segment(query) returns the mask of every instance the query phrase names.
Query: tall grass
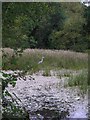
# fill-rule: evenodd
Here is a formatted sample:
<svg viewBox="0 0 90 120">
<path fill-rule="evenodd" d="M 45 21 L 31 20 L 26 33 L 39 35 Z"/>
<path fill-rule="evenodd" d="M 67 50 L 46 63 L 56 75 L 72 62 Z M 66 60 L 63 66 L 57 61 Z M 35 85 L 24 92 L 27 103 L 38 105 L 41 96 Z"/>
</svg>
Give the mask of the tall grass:
<svg viewBox="0 0 90 120">
<path fill-rule="evenodd" d="M 14 59 L 12 50 L 8 52 L 8 50 L 4 52 L 8 53 L 7 54 L 7 57 L 2 60 L 3 65 L 3 69 L 12 69 L 29 70 L 35 72 L 39 70 L 52 69 L 59 69 L 63 68 L 68 69 L 78 69 L 87 68 L 88 64 L 88 55 L 85 53 L 81 53 L 69 51 L 59 50 L 51 50 L 35 49 L 26 49 L 25 51 L 24 49 L 22 56 L 18 57 L 17 55 Z M 45 57 L 43 62 L 42 64 L 38 64 L 38 61 L 40 61 L 42 57 L 43 56 Z"/>
<path fill-rule="evenodd" d="M 86 92 L 88 88 L 88 71 L 86 70 L 82 70 L 81 72 L 76 75 L 71 75 L 68 82 L 68 85 L 72 87 L 73 86 L 79 86 L 80 89 L 84 91 L 82 92 Z"/>
</svg>

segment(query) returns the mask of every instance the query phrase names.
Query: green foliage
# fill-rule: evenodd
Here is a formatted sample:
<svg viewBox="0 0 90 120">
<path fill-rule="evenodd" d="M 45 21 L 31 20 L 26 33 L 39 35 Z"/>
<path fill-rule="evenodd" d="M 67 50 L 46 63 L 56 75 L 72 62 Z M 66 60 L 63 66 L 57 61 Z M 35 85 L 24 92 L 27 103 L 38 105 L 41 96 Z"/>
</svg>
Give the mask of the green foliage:
<svg viewBox="0 0 90 120">
<path fill-rule="evenodd" d="M 8 82 L 9 83 L 14 87 L 16 83 L 17 79 L 16 79 L 14 75 L 14 77 L 10 75 L 3 73 L 2 74 L 5 79 L 2 80 L 2 90 L 6 89 L 4 88 L 8 86 Z"/>
<path fill-rule="evenodd" d="M 29 120 L 29 117 L 27 112 L 25 108 L 20 106 L 17 101 L 17 100 L 14 99 L 12 95 L 7 91 L 9 90 L 6 90 L 6 86 L 7 88 L 9 83 L 10 84 L 14 87 L 15 87 L 17 79 L 17 77 L 21 74 L 14 74 L 16 73 L 12 74 L 9 74 L 2 71 L 0 74 L 2 79 L 2 109 L 3 107 L 2 112 L 3 118 L 6 118 L 4 119 L 8 118 L 8 120 L 11 120 L 13 118 L 19 118 L 21 119 L 23 115 L 25 117 L 22 119 L 26 118 L 28 120 Z M 16 65 L 16 61 L 19 60 L 15 58 L 21 57 L 22 53 L 21 51 L 23 50 L 15 50 L 12 58 L 12 55 L 10 60 L 12 61 L 9 61 L 9 66 L 10 64 L 12 65 L 13 63 L 14 67 Z M 10 54 L 5 54 L 3 50 L 3 57 L 5 60 L 5 61 L 3 65 L 6 65 L 9 59 L 8 56 Z M 10 100 L 7 99 L 9 98 Z M 18 100 L 21 102 L 19 99 Z M 24 73 L 23 74 L 24 76 Z"/>
<path fill-rule="evenodd" d="M 22 47 L 29 47 L 33 48 L 37 47 L 37 43 L 40 44 L 40 42 L 44 42 L 45 45 L 46 43 L 44 41 L 50 33 L 51 33 L 52 29 L 51 27 L 55 26 L 54 25 L 58 27 L 59 18 L 62 19 L 60 11 L 60 4 L 59 6 L 56 2 L 55 4 L 51 3 L 29 3 L 31 4 L 25 3 L 18 3 L 20 4 L 14 3 L 8 3 L 10 4 L 3 3 L 3 37 L 3 47 L 8 47 L 10 46 L 11 48 Z M 56 22 L 57 18 L 55 21 L 56 15 L 58 18 L 58 22 Z M 48 29 L 48 31 L 45 30 Z M 49 22 L 51 21 L 52 23 Z M 40 38 L 41 35 L 41 40 Z M 57 8 L 58 6 L 58 10 Z M 39 34 L 38 32 L 39 30 Z M 41 41 L 42 39 L 43 41 Z M 58 25 L 55 25 L 56 24 Z"/>
<path fill-rule="evenodd" d="M 17 100 L 14 99 L 12 95 L 13 94 L 10 94 L 5 88 L 9 85 L 7 84 L 11 84 L 14 88 L 17 80 L 17 76 L 16 76 L 12 74 L 8 74 L 3 72 L 1 73 L 0 74 L 2 74 L 2 115 L 4 119 L 8 118 L 8 120 L 11 120 L 13 118 L 18 118 L 22 119 L 22 116 L 28 120 L 30 120 L 28 118 L 28 114 L 25 109 L 26 108 L 20 107 L 20 106 L 17 101 Z"/>
<path fill-rule="evenodd" d="M 81 72 L 76 75 L 74 75 L 70 76 L 68 84 L 70 86 L 79 86 L 80 89 L 84 91 L 82 92 L 86 92 L 88 88 L 88 74 L 87 70 L 82 70 Z"/>
<path fill-rule="evenodd" d="M 3 11 L 3 18 L 2 22 L 3 27 L 2 28 L 3 47 L 18 48 L 38 48 L 57 49 L 68 49 L 76 51 L 84 51 L 88 49 L 89 35 L 88 37 L 89 29 L 89 16 L 90 7 L 86 8 L 86 7 L 79 3 L 68 3 L 68 6 L 67 3 L 16 3 L 10 2 L 12 3 L 3 3 L 3 7 L 2 5 Z"/>
<path fill-rule="evenodd" d="M 57 31 L 53 31 L 52 35 L 51 33 L 49 40 L 50 38 L 51 44 L 51 48 L 58 49 L 68 49 L 76 51 L 86 51 L 84 50 L 88 49 L 88 40 L 86 35 L 85 37 L 85 34 L 83 32 L 83 27 L 86 23 L 84 15 L 84 7 L 80 6 L 81 5 L 74 3 L 70 3 L 72 4 L 68 4 L 67 8 L 65 3 L 64 5 L 63 3 L 63 9 L 66 9 L 67 10 L 66 15 L 67 16 L 64 23 L 63 28 L 62 30 Z M 78 7 L 75 6 L 78 5 Z M 72 5 L 72 9 L 71 7 Z M 71 10 L 73 11 L 70 11 Z"/>
</svg>

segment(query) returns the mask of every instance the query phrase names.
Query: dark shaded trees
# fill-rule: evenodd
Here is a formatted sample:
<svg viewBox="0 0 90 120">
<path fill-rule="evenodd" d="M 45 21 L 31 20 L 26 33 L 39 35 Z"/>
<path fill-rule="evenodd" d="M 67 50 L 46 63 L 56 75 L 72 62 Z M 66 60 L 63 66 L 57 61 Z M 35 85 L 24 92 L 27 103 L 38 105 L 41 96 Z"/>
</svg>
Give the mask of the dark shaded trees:
<svg viewBox="0 0 90 120">
<path fill-rule="evenodd" d="M 13 3 L 3 3 L 3 28 L 2 32 L 3 40 L 3 47 L 7 47 L 16 48 L 16 47 L 20 48 L 36 48 L 55 49 L 68 49 L 78 51 L 84 51 L 88 49 L 87 45 L 89 40 L 87 36 L 87 34 L 88 30 L 86 30 L 89 25 L 89 18 L 87 21 L 87 15 L 89 15 L 89 7 L 87 12 L 87 8 L 83 5 L 80 3 L 32 3 L 15 3 L 11 2 Z"/>
</svg>

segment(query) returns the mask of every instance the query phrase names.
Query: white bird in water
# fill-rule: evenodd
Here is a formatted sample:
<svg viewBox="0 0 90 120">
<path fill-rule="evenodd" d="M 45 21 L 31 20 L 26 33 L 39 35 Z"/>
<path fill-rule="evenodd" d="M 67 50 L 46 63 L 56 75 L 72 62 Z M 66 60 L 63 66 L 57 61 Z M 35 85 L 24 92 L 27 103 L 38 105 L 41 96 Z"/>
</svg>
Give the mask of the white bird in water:
<svg viewBox="0 0 90 120">
<path fill-rule="evenodd" d="M 80 97 L 77 97 L 74 99 L 79 100 L 80 100 Z"/>
<path fill-rule="evenodd" d="M 44 57 L 42 57 L 41 61 L 38 62 L 38 64 L 41 64 L 43 61 Z"/>
</svg>

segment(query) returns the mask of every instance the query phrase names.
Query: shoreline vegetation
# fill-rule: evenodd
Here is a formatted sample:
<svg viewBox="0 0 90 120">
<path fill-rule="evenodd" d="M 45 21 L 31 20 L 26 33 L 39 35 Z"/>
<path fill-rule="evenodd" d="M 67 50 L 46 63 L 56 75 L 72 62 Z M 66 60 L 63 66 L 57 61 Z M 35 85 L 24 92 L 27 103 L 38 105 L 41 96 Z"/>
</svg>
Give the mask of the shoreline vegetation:
<svg viewBox="0 0 90 120">
<path fill-rule="evenodd" d="M 28 74 L 31 78 L 35 73 L 38 78 L 38 72 L 39 72 L 43 71 L 41 75 L 41 76 L 49 78 L 50 77 L 52 77 L 51 72 L 52 71 L 55 76 L 54 79 L 55 80 L 58 78 L 60 81 L 60 87 L 59 85 L 57 86 L 60 90 L 62 82 L 61 82 L 64 77 L 66 85 L 63 85 L 63 89 L 73 88 L 77 89 L 79 88 L 81 92 L 82 96 L 87 95 L 88 87 L 87 80 L 88 82 L 88 54 L 86 53 L 75 52 L 71 51 L 57 50 L 53 50 L 35 49 L 26 49 L 22 51 L 21 49 L 15 51 L 15 50 L 8 48 L 3 48 L 2 52 L 2 72 L 5 78 L 6 79 L 2 79 L 2 85 L 4 86 L 3 91 L 3 97 L 8 96 L 12 96 L 9 92 L 5 91 L 5 89 L 8 85 L 8 83 L 15 87 L 17 80 L 18 77 L 21 77 L 22 81 L 27 75 Z M 22 116 L 22 114 L 26 116 L 27 120 L 29 120 L 29 114 L 25 107 L 24 107 L 21 109 L 20 105 L 19 107 L 15 107 L 12 100 L 12 102 L 8 105 L 12 107 L 11 108 L 9 112 L 8 110 L 8 106 L 7 106 L 3 108 L 4 112 L 3 111 L 3 116 L 5 116 L 5 113 L 9 118 L 11 117 L 10 115 L 15 111 L 13 115 L 13 116 L 18 115 L 19 117 L 18 113 L 21 112 L 20 116 Z M 19 70 L 17 71 L 23 71 L 21 75 L 20 74 L 16 72 L 12 75 L 12 72 Z M 44 59 L 42 63 L 40 64 L 37 63 L 41 60 L 42 56 L 44 56 Z M 4 71 L 8 72 L 6 71 L 11 70 L 11 74 L 7 74 L 3 72 Z M 34 79 L 30 81 L 34 81 L 37 79 Z M 2 104 L 4 104 L 8 101 L 4 101 L 4 103 Z M 75 99 L 81 99 L 79 98 L 81 97 L 77 98 Z M 55 72 L 57 72 L 56 76 L 55 73 Z M 17 114 L 17 110 L 19 111 Z M 48 85 L 47 87 L 49 87 Z M 14 102 L 16 102 L 15 100 Z"/>
<path fill-rule="evenodd" d="M 7 70 L 9 69 L 14 70 L 18 69 L 19 70 L 29 70 L 33 72 L 34 72 L 45 69 L 47 70 L 58 69 L 56 70 L 64 68 L 65 69 L 74 69 L 78 70 L 79 69 L 88 68 L 88 54 L 86 53 L 77 52 L 62 50 L 52 50 L 36 49 L 26 49 L 21 52 L 20 53 L 20 49 L 16 51 L 18 52 L 16 54 L 13 49 L 7 48 L 3 48 L 2 57 L 2 69 L 6 69 Z M 44 55 L 44 59 L 42 64 L 38 65 L 38 63 L 41 59 Z"/>
<path fill-rule="evenodd" d="M 35 49 L 26 49 L 21 51 L 23 52 L 19 52 L 22 50 L 18 49 L 16 54 L 15 51 L 15 50 L 8 48 L 3 48 L 3 56 L 2 60 L 3 62 L 2 66 L 3 70 L 21 70 L 25 71 L 25 74 L 27 74 L 27 73 L 31 75 L 34 73 L 37 73 L 42 71 L 42 76 L 51 76 L 51 72 L 52 70 L 54 75 L 57 71 L 62 71 L 61 73 L 59 72 L 57 73 L 57 77 L 58 75 L 60 79 L 63 77 L 67 77 L 69 78 L 68 82 L 68 86 L 72 87 L 73 86 L 78 86 L 82 89 L 86 90 L 88 85 L 87 86 L 88 80 L 88 54 L 86 53 L 77 52 L 61 50 L 53 50 Z M 44 59 L 42 63 L 40 64 L 37 63 L 41 60 L 42 56 L 44 56 Z M 75 73 L 76 71 L 76 75 Z"/>
</svg>

